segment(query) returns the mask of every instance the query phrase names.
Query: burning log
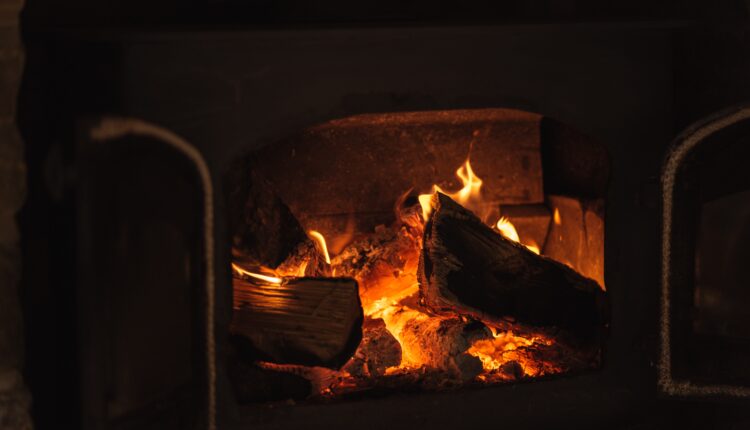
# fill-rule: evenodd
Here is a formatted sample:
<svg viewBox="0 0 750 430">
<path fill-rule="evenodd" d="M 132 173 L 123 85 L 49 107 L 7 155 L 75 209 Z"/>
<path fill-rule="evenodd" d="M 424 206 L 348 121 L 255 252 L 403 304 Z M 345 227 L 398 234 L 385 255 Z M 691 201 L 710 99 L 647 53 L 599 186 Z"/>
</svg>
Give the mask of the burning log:
<svg viewBox="0 0 750 430">
<path fill-rule="evenodd" d="M 591 340 L 600 333 L 607 321 L 607 298 L 596 282 L 581 275 L 563 264 L 529 251 L 525 247 L 503 237 L 484 224 L 472 213 L 440 192 L 432 196 L 432 213 L 425 228 L 419 271 L 420 295 L 424 304 L 436 313 L 453 315 L 457 312 L 480 320 L 491 321 L 503 329 L 518 331 L 520 327 L 508 321 L 532 327 L 557 327 L 581 340 Z"/>
<path fill-rule="evenodd" d="M 444 371 L 461 381 L 471 380 L 482 372 L 483 367 L 480 359 L 466 352 L 476 340 L 493 338 L 490 330 L 481 323 L 474 321 L 467 322 L 458 317 L 441 317 L 427 314 L 406 305 L 397 309 L 391 309 L 385 313 L 384 320 L 402 346 L 402 360 L 405 365 L 423 366 Z"/>
<path fill-rule="evenodd" d="M 258 280 L 234 279 L 234 310 L 230 331 L 249 340 L 257 359 L 278 363 L 339 368 L 351 357 L 361 340 L 363 314 L 356 281 L 345 278 L 315 278 L 277 279 L 268 276 L 264 283 Z"/>
<path fill-rule="evenodd" d="M 361 377 L 366 376 L 379 376 L 383 375 L 388 367 L 397 366 L 401 363 L 402 355 L 402 350 L 398 341 L 387 329 L 385 324 L 382 319 L 378 319 L 366 318 L 363 327 L 362 341 L 352 359 L 346 365 L 343 370 L 355 376 Z"/>
<path fill-rule="evenodd" d="M 330 266 L 318 246 L 309 238 L 301 224 L 283 201 L 277 195 L 270 184 L 258 173 L 245 164 L 234 168 L 233 173 L 238 177 L 229 183 L 232 204 L 229 205 L 230 230 L 233 235 L 233 246 L 232 251 L 233 261 L 243 268 L 254 271 L 260 271 L 264 268 L 275 269 L 280 276 L 302 276 L 321 277 L 330 276 Z"/>
</svg>

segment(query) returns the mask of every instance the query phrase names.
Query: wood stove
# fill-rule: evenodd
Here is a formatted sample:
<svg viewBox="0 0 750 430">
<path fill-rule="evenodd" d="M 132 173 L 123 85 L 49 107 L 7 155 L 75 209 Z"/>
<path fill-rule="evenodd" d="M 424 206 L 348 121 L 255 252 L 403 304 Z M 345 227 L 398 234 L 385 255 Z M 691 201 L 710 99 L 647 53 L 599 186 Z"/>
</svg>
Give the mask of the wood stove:
<svg viewBox="0 0 750 430">
<path fill-rule="evenodd" d="M 605 426 L 617 421 L 667 423 L 683 405 L 669 396 L 692 396 L 693 390 L 674 389 L 673 378 L 705 380 L 706 368 L 669 366 L 679 353 L 664 349 L 657 369 L 660 342 L 685 342 L 689 334 L 661 337 L 671 326 L 664 303 L 659 307 L 661 243 L 657 174 L 673 135 L 671 39 L 675 24 L 613 24 L 270 29 L 246 31 L 106 32 L 66 34 L 43 45 L 67 55 L 46 57 L 65 78 L 65 85 L 50 83 L 57 97 L 47 99 L 55 116 L 48 131 L 28 131 L 28 141 L 43 141 L 33 167 L 65 240 L 72 248 L 52 246 L 49 268 L 75 296 L 76 323 L 68 328 L 77 347 L 69 383 L 81 394 L 70 406 L 81 408 L 79 423 L 85 428 L 276 428 L 401 427 L 464 428 L 501 420 L 505 426 L 537 427 Z M 393 222 L 392 204 L 412 200 L 436 183 L 449 195 L 460 188 L 452 174 L 469 157 L 476 175 L 492 186 L 487 204 L 515 224 L 520 242 L 556 259 L 555 269 L 584 275 L 598 284 L 594 349 L 587 350 L 586 365 L 536 374 L 521 358 L 503 361 L 489 374 L 478 353 L 471 355 L 479 366 L 458 386 L 391 385 L 339 394 L 330 383 L 320 391 L 303 372 L 322 367 L 340 371 L 341 357 L 299 368 L 299 357 L 279 359 L 279 345 L 263 351 L 257 338 L 236 327 L 238 281 L 258 287 L 251 274 L 265 276 L 265 286 L 284 276 L 247 263 L 247 255 L 272 248 L 247 247 L 241 255 L 235 253 L 247 190 L 256 171 L 304 230 L 320 231 L 329 243 L 353 229 L 352 236 L 372 234 Z M 734 397 L 722 408 L 739 423 L 744 419 L 737 403 L 748 390 L 742 374 L 729 372 L 720 381 L 727 389 L 708 391 L 714 401 Z M 700 330 L 717 333 L 709 314 Z M 463 324 L 472 325 L 467 313 L 456 313 Z M 672 300 L 692 300 L 692 289 Z M 535 254 L 519 245 L 511 245 L 525 256 Z M 484 321 L 491 337 L 500 333 Z M 327 191 L 336 197 L 325 201 L 319 197 Z M 715 312 L 715 307 L 699 306 L 700 312 Z M 477 383 L 493 375 L 502 381 Z M 350 325 L 361 328 L 357 314 Z"/>
</svg>

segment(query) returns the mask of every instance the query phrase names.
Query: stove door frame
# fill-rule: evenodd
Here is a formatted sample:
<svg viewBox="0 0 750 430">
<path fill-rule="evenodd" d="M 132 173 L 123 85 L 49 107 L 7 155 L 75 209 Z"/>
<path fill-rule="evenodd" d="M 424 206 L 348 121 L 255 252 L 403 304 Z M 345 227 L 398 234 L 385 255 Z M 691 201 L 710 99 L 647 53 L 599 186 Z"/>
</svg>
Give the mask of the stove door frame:
<svg viewBox="0 0 750 430">
<path fill-rule="evenodd" d="M 683 172 L 691 163 L 691 157 L 698 150 L 712 144 L 723 144 L 730 140 L 750 137 L 750 104 L 743 104 L 717 113 L 691 126 L 676 138 L 667 154 L 663 167 L 661 179 L 662 187 L 662 223 L 660 327 L 660 345 L 658 369 L 658 386 L 661 393 L 667 396 L 716 399 L 727 398 L 750 398 L 750 387 L 723 383 L 697 383 L 697 374 L 679 374 L 674 368 L 688 357 L 680 352 L 682 343 L 686 343 L 684 333 L 691 330 L 688 326 L 693 298 L 696 242 L 695 232 L 698 226 L 698 198 L 686 195 L 684 183 L 700 181 Z"/>
<path fill-rule="evenodd" d="M 78 125 L 78 186 L 76 191 L 78 264 L 78 328 L 82 406 L 82 428 L 139 428 L 158 424 L 162 415 L 171 425 L 191 425 L 201 421 L 208 430 L 216 429 L 216 362 L 214 325 L 215 317 L 214 206 L 213 185 L 207 164 L 199 151 L 181 137 L 163 128 L 139 119 L 106 116 L 96 119 L 90 118 L 82 119 Z M 182 388 L 117 418 L 108 417 L 108 405 L 113 399 L 116 388 L 112 375 L 115 357 L 112 348 L 112 319 L 108 314 L 107 304 L 111 304 L 114 295 L 101 285 L 101 275 L 93 268 L 101 249 L 93 226 L 97 224 L 97 214 L 101 212 L 102 199 L 97 198 L 96 184 L 102 177 L 97 173 L 108 160 L 132 152 L 129 146 L 135 144 L 167 152 L 169 159 L 182 164 L 188 169 L 201 193 L 196 199 L 201 207 L 197 217 L 201 224 L 197 226 L 199 250 L 186 250 L 195 254 L 187 270 L 191 284 L 203 285 L 203 291 L 189 291 L 185 293 L 192 298 L 191 332 L 176 334 L 190 339 L 192 355 L 187 358 L 203 376 L 191 375 L 188 389 Z M 205 406 L 187 413 L 180 406 L 186 403 Z M 175 419 L 184 424 L 175 424 Z"/>
</svg>

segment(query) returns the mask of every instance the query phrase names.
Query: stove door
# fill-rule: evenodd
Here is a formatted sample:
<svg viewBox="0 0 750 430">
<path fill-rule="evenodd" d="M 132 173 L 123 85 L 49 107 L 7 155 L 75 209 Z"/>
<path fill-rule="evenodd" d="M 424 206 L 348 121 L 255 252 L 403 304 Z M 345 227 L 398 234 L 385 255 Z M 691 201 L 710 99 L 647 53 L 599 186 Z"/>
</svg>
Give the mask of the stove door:
<svg viewBox="0 0 750 430">
<path fill-rule="evenodd" d="M 153 126 L 135 120 L 105 119 L 82 128 L 79 150 L 79 184 L 77 197 L 79 324 L 82 399 L 84 428 L 111 429 L 192 428 L 202 420 L 197 413 L 205 403 L 205 330 L 200 306 L 205 306 L 206 281 L 208 274 L 205 216 L 205 167 L 196 152 L 178 138 Z"/>
<path fill-rule="evenodd" d="M 750 304 L 750 105 L 744 105 L 717 114 L 691 127 L 677 138 L 667 157 L 662 173 L 663 207 L 661 351 L 659 381 L 662 392 L 669 395 L 696 397 L 750 397 Z"/>
</svg>

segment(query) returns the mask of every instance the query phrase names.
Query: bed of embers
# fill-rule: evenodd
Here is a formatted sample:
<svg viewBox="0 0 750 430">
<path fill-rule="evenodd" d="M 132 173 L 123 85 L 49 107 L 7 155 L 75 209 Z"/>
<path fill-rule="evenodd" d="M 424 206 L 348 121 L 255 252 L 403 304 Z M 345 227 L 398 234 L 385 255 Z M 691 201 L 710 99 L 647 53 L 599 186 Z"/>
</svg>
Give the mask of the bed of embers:
<svg viewBox="0 0 750 430">
<path fill-rule="evenodd" d="M 599 367 L 608 319 L 608 304 L 603 285 L 578 273 L 569 265 L 541 255 L 538 243 L 521 243 L 512 223 L 482 201 L 482 183 L 467 160 L 456 172 L 464 186 L 454 193 L 435 186 L 423 195 L 409 190 L 395 200 L 394 223 L 377 227 L 370 233 L 329 239 L 315 231 L 306 231 L 283 203 L 260 178 L 254 178 L 246 205 L 252 209 L 234 243 L 232 264 L 234 308 L 231 330 L 235 352 L 234 377 L 246 380 L 235 385 L 240 397 L 258 400 L 290 398 L 317 400 L 346 397 L 373 392 L 428 390 L 526 380 Z M 252 393 L 248 385 L 263 386 L 264 394 Z M 555 223 L 563 222 L 555 211 Z"/>
</svg>

